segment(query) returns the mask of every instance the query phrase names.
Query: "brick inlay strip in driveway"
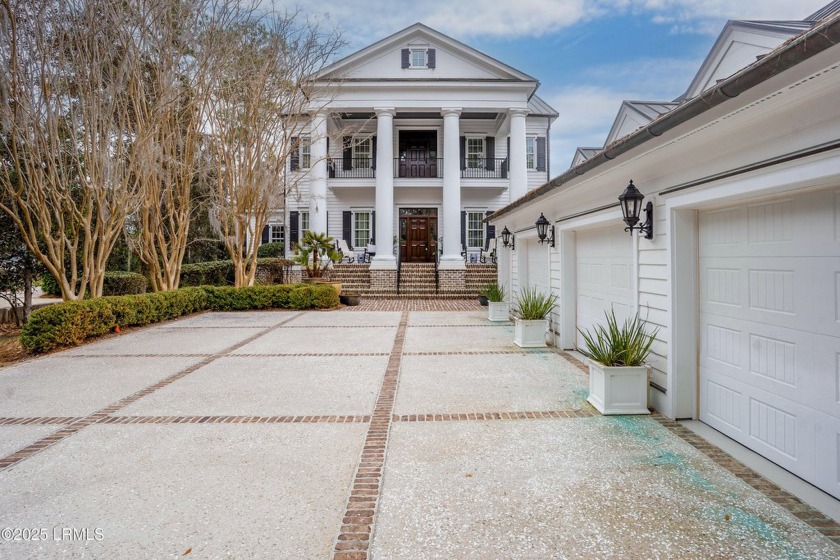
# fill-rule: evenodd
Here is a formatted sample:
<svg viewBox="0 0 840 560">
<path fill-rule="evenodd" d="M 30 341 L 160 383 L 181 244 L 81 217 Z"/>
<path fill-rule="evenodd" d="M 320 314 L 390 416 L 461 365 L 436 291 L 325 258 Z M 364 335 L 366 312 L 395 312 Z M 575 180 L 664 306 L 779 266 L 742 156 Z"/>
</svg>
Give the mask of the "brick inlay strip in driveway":
<svg viewBox="0 0 840 560">
<path fill-rule="evenodd" d="M 210 423 L 217 424 L 260 423 L 274 424 L 281 423 L 366 423 L 371 421 L 371 416 L 349 416 L 345 415 L 325 416 L 243 416 L 238 416 L 110 416 L 98 422 L 104 424 L 153 424 Z"/>
<path fill-rule="evenodd" d="M 408 316 L 408 311 L 403 311 L 391 351 L 389 360 L 371 420 L 341 526 L 334 547 L 333 560 L 367 560 L 369 544 L 373 533 L 374 519 L 380 495 L 386 451 L 399 374 Z"/>
<path fill-rule="evenodd" d="M 0 417 L 0 425 L 58 425 L 71 424 L 82 419 L 84 417 Z"/>
<path fill-rule="evenodd" d="M 507 412 L 483 412 L 442 414 L 442 413 L 427 414 L 393 415 L 392 422 L 432 422 L 465 421 L 510 420 L 545 419 L 572 418 L 583 418 L 600 416 L 599 412 L 592 408 L 553 411 Z"/>
<path fill-rule="evenodd" d="M 203 367 L 272 331 L 280 327 L 287 322 L 299 317 L 302 313 L 296 313 L 276 325 L 261 330 L 253 335 L 198 362 L 158 382 L 120 400 L 98 411 L 77 420 L 72 423 L 0 460 L 0 470 L 5 469 L 72 435 L 88 426 L 102 421 L 117 411 Z"/>
</svg>

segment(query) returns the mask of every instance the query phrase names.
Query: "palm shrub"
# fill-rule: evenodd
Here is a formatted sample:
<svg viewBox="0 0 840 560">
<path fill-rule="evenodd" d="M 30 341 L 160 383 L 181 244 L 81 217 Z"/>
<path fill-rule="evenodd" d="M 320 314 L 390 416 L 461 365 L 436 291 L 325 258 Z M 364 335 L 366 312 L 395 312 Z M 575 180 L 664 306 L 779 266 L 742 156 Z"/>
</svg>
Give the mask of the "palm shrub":
<svg viewBox="0 0 840 560">
<path fill-rule="evenodd" d="M 658 332 L 658 328 L 651 333 L 647 332 L 646 321 L 642 320 L 637 312 L 633 317 L 628 318 L 619 326 L 614 310 L 610 308 L 610 312 L 605 312 L 606 324 L 595 326 L 591 331 L 578 329 L 584 340 L 584 347 L 576 349 L 586 357 L 603 365 L 611 367 L 632 366 L 640 366 L 644 363 L 651 351 L 651 346 Z"/>
<path fill-rule="evenodd" d="M 507 294 L 504 285 L 501 285 L 496 282 L 490 282 L 480 290 L 479 294 L 486 297 L 489 302 L 504 302 Z"/>
<path fill-rule="evenodd" d="M 515 312 L 521 320 L 537 320 L 546 319 L 556 305 L 557 299 L 556 295 L 543 293 L 537 290 L 536 286 L 528 288 L 528 287 L 522 289 L 515 299 Z"/>
<path fill-rule="evenodd" d="M 295 263 L 301 265 L 306 271 L 308 278 L 322 278 L 325 274 L 331 262 L 338 262 L 341 258 L 341 254 L 334 248 L 334 239 L 323 233 L 317 233 L 310 231 L 305 231 L 298 245 L 297 245 L 293 259 Z"/>
</svg>

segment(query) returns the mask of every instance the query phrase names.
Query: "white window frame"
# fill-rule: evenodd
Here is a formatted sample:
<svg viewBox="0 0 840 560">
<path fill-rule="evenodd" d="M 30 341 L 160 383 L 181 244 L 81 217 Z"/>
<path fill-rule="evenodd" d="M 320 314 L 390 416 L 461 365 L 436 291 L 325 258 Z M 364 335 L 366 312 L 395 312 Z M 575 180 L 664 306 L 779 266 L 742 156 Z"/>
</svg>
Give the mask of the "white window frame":
<svg viewBox="0 0 840 560">
<path fill-rule="evenodd" d="M 302 236 L 305 232 L 309 230 L 310 223 L 309 220 L 309 211 L 300 211 L 299 216 L 299 223 L 300 235 Z"/>
<path fill-rule="evenodd" d="M 369 246 L 372 232 L 372 209 L 359 209 L 352 212 L 352 239 L 354 248 L 363 248 Z M 358 243 L 357 235 L 358 231 L 357 217 L 362 215 L 367 215 L 367 231 L 366 239 L 364 239 L 362 243 Z"/>
<path fill-rule="evenodd" d="M 281 224 L 269 224 L 269 242 L 272 243 L 278 242 L 285 243 L 285 238 L 283 228 Z"/>
<path fill-rule="evenodd" d="M 368 169 L 372 168 L 373 148 L 372 136 L 368 136 L 352 141 L 352 153 L 353 167 L 356 168 Z M 368 162 L 367 165 L 356 165 L 359 158 L 367 158 Z M 367 145 L 367 150 L 361 152 L 357 149 L 362 146 L 363 143 Z"/>
<path fill-rule="evenodd" d="M 486 138 L 483 136 L 467 135 L 465 138 L 465 164 L 468 169 L 482 169 L 485 167 L 486 159 Z M 470 146 L 471 142 L 480 142 L 481 148 L 479 152 L 473 152 L 472 157 Z M 477 157 L 473 156 L 477 153 Z"/>
<path fill-rule="evenodd" d="M 415 69 L 428 68 L 428 47 L 409 47 L 409 68 Z M 415 53 L 422 53 L 422 57 L 423 61 L 422 64 L 418 65 L 415 64 Z"/>
<path fill-rule="evenodd" d="M 486 214 L 485 210 L 471 209 L 466 211 L 466 237 L 467 249 L 470 250 L 482 249 L 484 247 L 486 236 L 486 225 L 484 221 Z M 480 240 L 478 245 L 471 245 L 472 235 L 480 231 Z M 475 221 L 471 219 L 475 216 L 478 217 L 477 222 L 479 225 L 479 229 L 472 227 L 475 223 Z"/>
<path fill-rule="evenodd" d="M 311 139 L 307 136 L 302 136 L 299 141 L 299 169 L 309 169 L 311 166 Z"/>
<path fill-rule="evenodd" d="M 532 171 L 537 169 L 537 136 L 526 136 L 526 166 L 527 170 Z"/>
</svg>

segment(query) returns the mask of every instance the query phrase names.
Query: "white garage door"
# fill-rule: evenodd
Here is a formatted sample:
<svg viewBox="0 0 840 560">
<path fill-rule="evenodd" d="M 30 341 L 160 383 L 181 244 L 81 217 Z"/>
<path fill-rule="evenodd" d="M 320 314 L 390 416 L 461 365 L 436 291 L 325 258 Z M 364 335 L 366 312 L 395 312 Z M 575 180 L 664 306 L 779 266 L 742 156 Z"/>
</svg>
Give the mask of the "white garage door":
<svg viewBox="0 0 840 560">
<path fill-rule="evenodd" d="M 700 279 L 701 289 L 700 416 L 703 421 L 833 495 L 840 498 L 840 479 L 838 458 L 840 435 L 840 226 L 840 190 L 799 195 L 785 199 L 700 214 Z"/>
<path fill-rule="evenodd" d="M 540 244 L 537 240 L 528 240 L 526 243 L 527 266 L 523 286 L 532 287 L 536 287 L 538 291 L 545 293 L 549 293 L 548 245 L 544 244 Z"/>
<path fill-rule="evenodd" d="M 617 318 L 621 321 L 633 312 L 633 296 L 631 279 L 632 265 L 632 237 L 617 225 L 612 227 L 588 231 L 576 231 L 576 267 L 577 281 L 576 322 L 578 328 L 586 330 L 604 322 L 605 311 L 614 310 Z M 583 344 L 581 334 L 577 332 L 577 344 Z"/>
</svg>

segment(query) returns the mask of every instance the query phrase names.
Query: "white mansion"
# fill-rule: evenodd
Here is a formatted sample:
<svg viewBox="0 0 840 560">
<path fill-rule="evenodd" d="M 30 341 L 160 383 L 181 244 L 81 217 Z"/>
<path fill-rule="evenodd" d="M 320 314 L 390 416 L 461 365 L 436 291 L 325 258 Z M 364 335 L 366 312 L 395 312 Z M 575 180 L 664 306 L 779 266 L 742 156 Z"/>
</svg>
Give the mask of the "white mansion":
<svg viewBox="0 0 840 560">
<path fill-rule="evenodd" d="M 297 139 L 300 151 L 291 158 L 290 174 L 301 173 L 296 190 L 287 197 L 285 214 L 274 215 L 261 241 L 285 241 L 288 254 L 304 230 L 321 232 L 346 241 L 351 250 L 373 253 L 370 270 L 395 271 L 399 262 L 435 262 L 438 257 L 441 270 L 464 271 L 466 259 L 474 258 L 494 234 L 484 223 L 486 216 L 549 180 L 548 131 L 558 114 L 535 94 L 539 81 L 418 22 L 329 66 L 319 76 L 326 80 L 336 77 L 341 83 L 330 100 L 312 119 L 305 138 Z"/>
</svg>

